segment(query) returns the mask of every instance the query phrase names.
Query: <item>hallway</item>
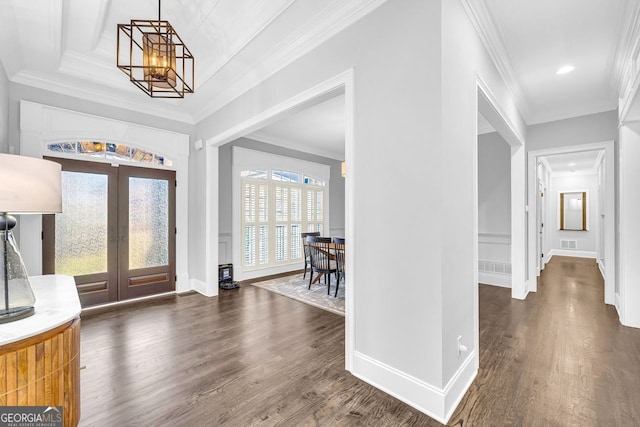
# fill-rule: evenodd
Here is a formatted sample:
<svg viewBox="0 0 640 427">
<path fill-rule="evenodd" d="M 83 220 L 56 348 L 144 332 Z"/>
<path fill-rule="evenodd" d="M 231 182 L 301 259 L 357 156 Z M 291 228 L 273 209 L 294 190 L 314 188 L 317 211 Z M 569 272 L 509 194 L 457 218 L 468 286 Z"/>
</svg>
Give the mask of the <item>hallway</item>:
<svg viewBox="0 0 640 427">
<path fill-rule="evenodd" d="M 640 330 L 621 326 L 614 307 L 603 304 L 603 280 L 593 259 L 556 257 L 551 260 L 538 280 L 538 292 L 529 294 L 525 302 L 511 299 L 510 289 L 480 285 L 480 369 L 477 377 L 450 421 L 450 425 L 618 425 L 640 425 Z"/>
</svg>

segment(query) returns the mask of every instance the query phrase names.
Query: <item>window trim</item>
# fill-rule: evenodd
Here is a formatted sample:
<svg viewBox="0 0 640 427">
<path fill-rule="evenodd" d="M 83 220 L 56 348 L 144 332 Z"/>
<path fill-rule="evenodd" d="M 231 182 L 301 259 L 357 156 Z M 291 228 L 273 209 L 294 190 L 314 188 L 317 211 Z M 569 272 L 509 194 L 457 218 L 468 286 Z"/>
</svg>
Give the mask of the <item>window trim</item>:
<svg viewBox="0 0 640 427">
<path fill-rule="evenodd" d="M 330 215 L 330 179 L 331 167 L 327 165 L 263 152 L 240 147 L 233 147 L 232 155 L 232 259 L 236 280 L 245 280 L 257 277 L 293 271 L 303 268 L 303 259 L 298 263 L 289 263 L 248 270 L 243 269 L 242 248 L 243 241 L 241 209 L 242 186 L 240 173 L 244 170 L 280 170 L 300 173 L 324 181 L 324 187 L 320 187 L 302 184 L 302 186 L 314 189 L 322 189 L 324 207 L 323 229 L 327 234 L 330 229 L 329 219 Z M 270 184 L 290 184 L 269 179 L 262 181 Z"/>
</svg>

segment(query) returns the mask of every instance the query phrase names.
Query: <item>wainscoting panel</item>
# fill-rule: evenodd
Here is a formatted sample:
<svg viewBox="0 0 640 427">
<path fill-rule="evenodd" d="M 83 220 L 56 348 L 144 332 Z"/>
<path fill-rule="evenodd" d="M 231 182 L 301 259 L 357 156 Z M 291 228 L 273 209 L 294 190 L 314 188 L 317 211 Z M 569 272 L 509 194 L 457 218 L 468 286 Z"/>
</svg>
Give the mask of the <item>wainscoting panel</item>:
<svg viewBox="0 0 640 427">
<path fill-rule="evenodd" d="M 596 252 L 588 251 L 571 250 L 561 249 L 553 249 L 549 251 L 549 260 L 554 256 L 566 256 L 571 257 L 592 258 L 596 259 L 597 255 Z"/>
<path fill-rule="evenodd" d="M 480 283 L 510 288 L 512 283 L 511 274 L 512 270 L 510 256 L 511 258 L 511 239 L 509 234 L 502 234 L 479 233 L 478 244 L 478 250 L 479 262 L 478 266 L 479 278 Z"/>
<path fill-rule="evenodd" d="M 345 236 L 345 229 L 343 228 L 331 228 L 330 231 L 330 237 L 340 237 L 344 238 Z"/>
</svg>

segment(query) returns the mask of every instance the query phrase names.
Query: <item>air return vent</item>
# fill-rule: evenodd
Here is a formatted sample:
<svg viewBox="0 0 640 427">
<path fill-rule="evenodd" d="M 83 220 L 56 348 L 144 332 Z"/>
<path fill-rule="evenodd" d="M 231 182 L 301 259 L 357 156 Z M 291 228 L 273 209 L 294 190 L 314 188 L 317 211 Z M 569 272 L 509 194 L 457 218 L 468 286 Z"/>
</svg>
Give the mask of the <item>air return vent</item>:
<svg viewBox="0 0 640 427">
<path fill-rule="evenodd" d="M 577 249 L 577 241 L 575 240 L 561 240 L 561 248 L 564 249 Z"/>
<path fill-rule="evenodd" d="M 511 263 L 507 263 L 479 260 L 479 271 L 482 272 L 494 273 L 507 274 L 511 274 Z"/>
</svg>

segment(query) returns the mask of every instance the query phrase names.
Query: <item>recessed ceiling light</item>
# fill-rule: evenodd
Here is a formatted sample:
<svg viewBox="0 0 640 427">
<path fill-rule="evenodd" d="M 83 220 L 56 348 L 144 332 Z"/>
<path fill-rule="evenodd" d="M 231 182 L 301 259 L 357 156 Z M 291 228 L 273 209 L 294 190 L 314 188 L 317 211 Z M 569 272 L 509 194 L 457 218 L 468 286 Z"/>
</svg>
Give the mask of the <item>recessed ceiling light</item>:
<svg viewBox="0 0 640 427">
<path fill-rule="evenodd" d="M 571 72 L 575 69 L 575 67 L 571 65 L 565 65 L 558 69 L 557 74 L 560 75 L 567 74 Z"/>
<path fill-rule="evenodd" d="M 575 163 L 571 162 L 573 163 L 569 163 L 568 166 L 574 166 L 577 164 Z"/>
</svg>

